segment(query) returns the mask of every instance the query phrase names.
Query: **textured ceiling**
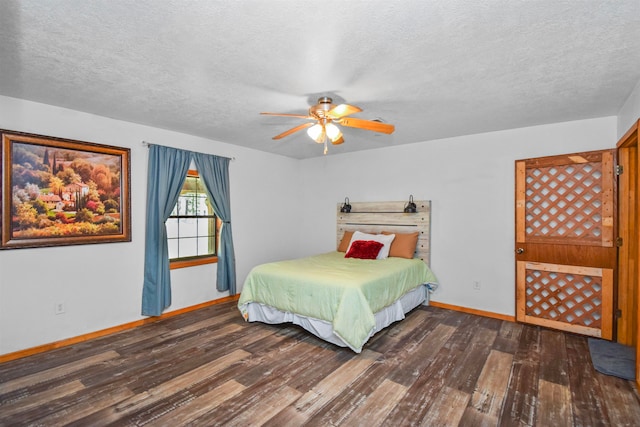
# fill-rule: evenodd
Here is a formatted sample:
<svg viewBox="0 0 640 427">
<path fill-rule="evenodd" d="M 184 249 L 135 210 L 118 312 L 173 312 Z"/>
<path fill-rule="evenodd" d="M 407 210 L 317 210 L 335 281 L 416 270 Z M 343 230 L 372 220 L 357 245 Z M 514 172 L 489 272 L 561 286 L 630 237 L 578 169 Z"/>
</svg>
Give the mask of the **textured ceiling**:
<svg viewBox="0 0 640 427">
<path fill-rule="evenodd" d="M 534 0 L 458 1 L 453 0 L 287 1 L 81 0 L 1 0 L 0 5 L 0 94 L 182 132 L 297 158 L 322 156 L 322 147 L 310 140 L 304 131 L 274 142 L 271 137 L 301 123 L 301 119 L 260 116 L 261 111 L 303 113 L 323 94 L 364 109 L 353 117 L 381 119 L 397 126 L 394 135 L 383 135 L 364 130 L 344 129 L 346 143 L 328 148 L 330 154 L 418 142 L 439 138 L 548 123 L 615 115 L 640 78 L 640 0 Z"/>
</svg>

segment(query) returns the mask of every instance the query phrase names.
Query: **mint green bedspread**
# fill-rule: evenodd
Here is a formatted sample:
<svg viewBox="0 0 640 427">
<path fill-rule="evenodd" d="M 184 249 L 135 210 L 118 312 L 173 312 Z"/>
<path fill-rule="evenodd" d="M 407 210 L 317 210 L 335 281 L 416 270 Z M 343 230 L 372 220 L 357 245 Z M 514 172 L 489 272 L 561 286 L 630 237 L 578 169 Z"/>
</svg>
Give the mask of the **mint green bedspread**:
<svg viewBox="0 0 640 427">
<path fill-rule="evenodd" d="M 249 274 L 245 282 L 237 305 L 247 320 L 246 304 L 256 302 L 271 306 L 280 310 L 327 321 L 332 323 L 334 332 L 353 349 L 359 353 L 375 327 L 374 313 L 389 305 L 409 291 L 425 283 L 436 283 L 436 278 L 424 262 L 418 259 L 408 259 L 392 257 L 381 260 L 368 260 L 345 258 L 343 252 L 331 252 L 310 257 L 269 263 L 255 267 Z"/>
</svg>

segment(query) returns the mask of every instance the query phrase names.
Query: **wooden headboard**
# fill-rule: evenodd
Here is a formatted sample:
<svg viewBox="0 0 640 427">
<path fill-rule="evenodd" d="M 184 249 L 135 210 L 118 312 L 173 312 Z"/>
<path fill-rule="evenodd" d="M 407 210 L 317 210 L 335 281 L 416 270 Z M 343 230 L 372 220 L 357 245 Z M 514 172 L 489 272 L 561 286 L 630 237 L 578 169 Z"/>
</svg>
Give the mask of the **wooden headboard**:
<svg viewBox="0 0 640 427">
<path fill-rule="evenodd" d="M 337 245 L 339 245 L 345 231 L 360 231 L 375 234 L 385 231 L 396 233 L 410 233 L 416 231 L 420 232 L 414 257 L 422 259 L 426 264 L 430 266 L 430 221 L 431 201 L 415 200 L 417 208 L 417 213 L 404 213 L 405 201 L 381 202 L 350 202 L 352 208 L 350 213 L 341 213 L 342 202 L 337 205 Z"/>
</svg>

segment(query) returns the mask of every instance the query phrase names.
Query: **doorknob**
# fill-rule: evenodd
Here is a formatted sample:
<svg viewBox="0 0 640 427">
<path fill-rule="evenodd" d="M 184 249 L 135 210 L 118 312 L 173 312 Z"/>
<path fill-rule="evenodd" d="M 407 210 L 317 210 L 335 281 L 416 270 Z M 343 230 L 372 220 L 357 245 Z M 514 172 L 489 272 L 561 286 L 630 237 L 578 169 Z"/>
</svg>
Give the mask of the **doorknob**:
<svg viewBox="0 0 640 427">
<path fill-rule="evenodd" d="M 515 252 L 518 254 L 521 254 L 525 252 L 524 248 L 517 248 Z"/>
</svg>

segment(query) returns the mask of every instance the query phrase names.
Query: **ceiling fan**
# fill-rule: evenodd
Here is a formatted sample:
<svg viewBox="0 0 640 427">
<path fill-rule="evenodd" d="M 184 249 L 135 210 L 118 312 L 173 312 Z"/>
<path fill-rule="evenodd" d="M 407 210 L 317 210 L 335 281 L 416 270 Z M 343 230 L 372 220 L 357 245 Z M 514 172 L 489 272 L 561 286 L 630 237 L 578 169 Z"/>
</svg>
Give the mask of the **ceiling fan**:
<svg viewBox="0 0 640 427">
<path fill-rule="evenodd" d="M 363 129 L 381 133 L 389 134 L 393 133 L 395 129 L 393 125 L 381 122 L 380 120 L 368 120 L 346 116 L 363 111 L 358 107 L 347 104 L 334 105 L 331 97 L 320 97 L 316 105 L 310 107 L 307 115 L 265 112 L 259 113 L 263 115 L 293 117 L 312 120 L 312 122 L 303 123 L 280 134 L 273 137 L 274 140 L 280 139 L 306 128 L 309 136 L 318 143 L 324 143 L 324 154 L 327 154 L 327 143 L 328 139 L 334 145 L 342 144 L 344 141 L 342 133 L 337 125 Z"/>
</svg>

